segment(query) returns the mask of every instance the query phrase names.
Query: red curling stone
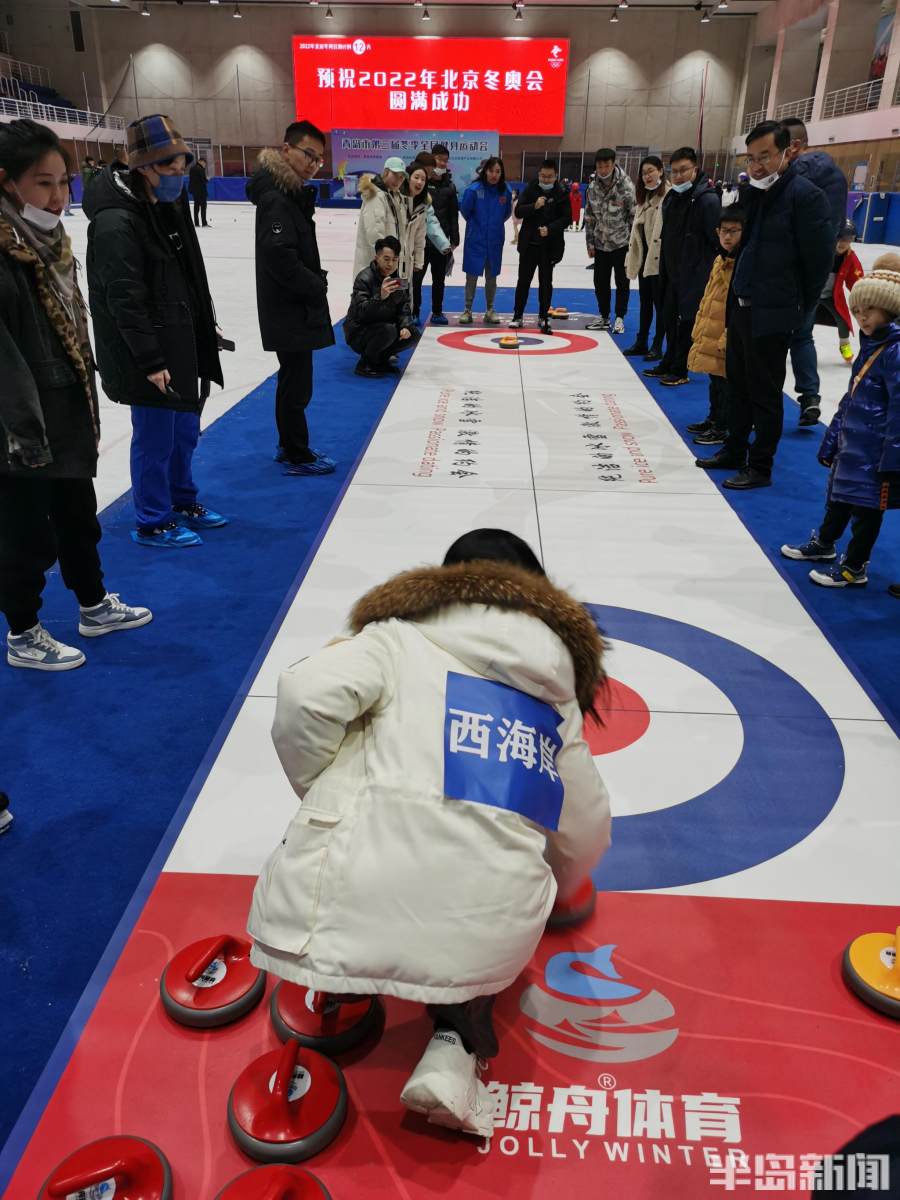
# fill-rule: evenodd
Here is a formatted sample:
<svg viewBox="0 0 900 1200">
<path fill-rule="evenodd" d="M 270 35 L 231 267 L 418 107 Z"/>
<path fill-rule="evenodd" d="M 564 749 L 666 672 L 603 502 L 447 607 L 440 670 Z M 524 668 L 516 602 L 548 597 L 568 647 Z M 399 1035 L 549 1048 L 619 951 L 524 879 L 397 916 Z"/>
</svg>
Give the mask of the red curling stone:
<svg viewBox="0 0 900 1200">
<path fill-rule="evenodd" d="M 160 981 L 160 994 L 163 1006 L 173 1020 L 190 1027 L 211 1028 L 233 1022 L 248 1013 L 262 998 L 266 985 L 266 973 L 252 965 L 249 957 L 251 946 L 247 940 L 223 934 L 192 943 L 176 954 L 163 971 Z"/>
<path fill-rule="evenodd" d="M 50 1174 L 38 1194 L 38 1200 L 60 1200 L 71 1197 L 114 1197 L 118 1200 L 172 1200 L 172 1171 L 162 1151 L 150 1142 L 136 1136 L 116 1135 L 97 1140 L 78 1149 L 61 1162 Z"/>
<path fill-rule="evenodd" d="M 239 1148 L 250 1157 L 263 1163 L 295 1163 L 309 1158 L 325 1149 L 339 1134 L 347 1113 L 347 1088 L 341 1069 L 331 1060 L 291 1039 L 279 1050 L 266 1053 L 246 1067 L 233 1086 L 227 1105 L 229 1128 Z"/>
<path fill-rule="evenodd" d="M 275 1032 L 283 1043 L 292 1038 L 302 1045 L 330 1055 L 342 1053 L 357 1045 L 378 1028 L 382 1018 L 382 1008 L 377 996 L 345 999 L 288 982 L 281 982 L 273 991 L 270 1002 L 270 1015 Z"/>
<path fill-rule="evenodd" d="M 215 1200 L 331 1200 L 330 1194 L 320 1180 L 303 1168 L 284 1165 L 271 1165 L 254 1168 L 231 1181 L 217 1195 Z"/>
<path fill-rule="evenodd" d="M 563 928 L 581 924 L 592 916 L 595 908 L 596 896 L 596 889 L 592 880 L 588 876 L 566 900 L 557 899 L 547 923 L 547 928 Z"/>
</svg>

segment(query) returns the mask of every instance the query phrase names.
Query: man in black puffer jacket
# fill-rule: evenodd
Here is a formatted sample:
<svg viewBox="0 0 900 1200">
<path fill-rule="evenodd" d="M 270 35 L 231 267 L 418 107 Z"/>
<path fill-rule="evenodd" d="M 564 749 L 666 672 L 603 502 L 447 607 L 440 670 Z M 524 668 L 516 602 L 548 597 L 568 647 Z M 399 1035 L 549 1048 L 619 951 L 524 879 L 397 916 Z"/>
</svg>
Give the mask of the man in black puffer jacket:
<svg viewBox="0 0 900 1200">
<path fill-rule="evenodd" d="M 565 231 L 571 220 L 571 207 L 568 193 L 558 182 L 556 164 L 548 158 L 540 166 L 537 181 L 533 181 L 525 187 L 516 205 L 515 215 L 522 220 L 518 242 L 520 261 L 511 328 L 521 328 L 532 281 L 537 269 L 539 284 L 539 324 L 542 332 L 550 334 L 549 311 L 552 301 L 554 266 L 563 259 Z"/>
<path fill-rule="evenodd" d="M 820 294 L 833 261 L 835 236 L 826 194 L 797 172 L 789 157 L 790 135 L 782 124 L 767 120 L 753 129 L 746 139 L 748 167 L 752 184 L 745 199 L 749 211 L 741 252 L 734 271 L 727 315 L 726 373 L 731 392 L 727 441 L 716 455 L 696 462 L 703 469 L 737 469 L 737 474 L 724 481 L 724 487 L 746 490 L 770 485 L 775 454 L 783 430 L 784 404 L 783 391 L 788 351 L 793 335 Z"/>
<path fill-rule="evenodd" d="M 420 335 L 413 322 L 409 281 L 397 277 L 401 248 L 398 239 L 388 235 L 375 243 L 375 258 L 369 266 L 357 275 L 354 283 L 350 306 L 344 325 L 344 333 L 348 346 L 361 356 L 355 370 L 355 374 L 369 378 L 376 378 L 398 370 L 397 354 L 414 346 Z"/>
<path fill-rule="evenodd" d="M 247 187 L 247 197 L 256 207 L 256 279 L 258 315 L 263 347 L 277 354 L 279 368 L 276 395 L 276 418 L 279 440 L 276 456 L 286 475 L 320 475 L 335 471 L 334 460 L 310 448 L 306 412 L 313 392 L 313 352 L 335 344 L 327 298 L 327 277 L 321 266 L 314 222 L 315 189 L 307 185 L 321 167 L 325 145 L 324 135 L 311 122 L 301 121 L 288 126 L 281 149 L 266 149 L 259 155 L 258 168 Z"/>
<path fill-rule="evenodd" d="M 678 386 L 688 383 L 687 359 L 690 350 L 693 326 L 712 266 L 719 252 L 718 227 L 721 214 L 721 201 L 707 176 L 699 169 L 696 152 L 691 147 L 682 147 L 672 153 L 670 161 L 671 187 L 662 204 L 663 221 L 660 266 L 660 280 L 666 347 L 663 359 L 655 366 L 644 371 L 644 375 L 658 379 L 667 386 Z"/>
<path fill-rule="evenodd" d="M 193 157 L 169 118 L 159 113 L 133 122 L 128 128 L 128 165 L 113 163 L 91 182 L 83 207 L 90 222 L 86 263 L 99 369 L 104 389 L 111 401 L 132 406 L 131 475 L 137 526 L 131 537 L 140 545 L 162 548 L 198 545 L 202 540 L 195 531 L 227 524 L 227 519 L 198 503 L 191 462 L 199 436 L 200 414 L 213 382 L 223 385 L 215 317 L 202 258 L 184 190 L 186 167 Z"/>
</svg>

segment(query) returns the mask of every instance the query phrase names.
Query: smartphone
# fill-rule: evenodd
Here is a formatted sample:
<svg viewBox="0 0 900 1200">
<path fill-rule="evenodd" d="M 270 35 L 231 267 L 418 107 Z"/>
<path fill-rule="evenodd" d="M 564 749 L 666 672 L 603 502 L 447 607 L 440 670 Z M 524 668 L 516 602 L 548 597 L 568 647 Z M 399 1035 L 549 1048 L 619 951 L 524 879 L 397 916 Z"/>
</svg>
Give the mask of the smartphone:
<svg viewBox="0 0 900 1200">
<path fill-rule="evenodd" d="M 165 395 L 176 403 L 181 403 L 182 399 L 179 393 L 169 384 L 167 384 L 165 390 Z"/>
<path fill-rule="evenodd" d="M 405 279 L 397 279 L 397 290 L 409 290 L 409 281 Z"/>
</svg>

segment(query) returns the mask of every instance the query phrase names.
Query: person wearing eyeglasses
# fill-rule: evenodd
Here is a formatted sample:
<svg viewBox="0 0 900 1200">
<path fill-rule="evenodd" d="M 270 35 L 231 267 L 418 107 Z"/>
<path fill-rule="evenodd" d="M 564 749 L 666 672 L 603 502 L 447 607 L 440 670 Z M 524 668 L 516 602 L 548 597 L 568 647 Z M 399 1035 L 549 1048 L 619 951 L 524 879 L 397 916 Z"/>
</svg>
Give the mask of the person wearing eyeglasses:
<svg viewBox="0 0 900 1200">
<path fill-rule="evenodd" d="M 83 209 L 90 222 L 86 263 L 99 369 L 104 390 L 111 400 L 132 408 L 131 480 L 136 523 L 131 538 L 142 547 L 178 549 L 203 544 L 199 532 L 229 524 L 226 517 L 200 503 L 191 465 L 200 433 L 200 416 L 213 382 L 223 386 L 218 331 L 204 264 L 185 193 L 186 169 L 194 158 L 168 115 L 154 114 L 137 120 L 127 127 L 127 163 L 113 162 L 89 186 Z"/>
<path fill-rule="evenodd" d="M 790 133 L 779 121 L 764 121 L 751 130 L 746 139 L 749 186 L 744 201 L 749 211 L 741 251 L 734 270 L 727 317 L 726 374 L 730 390 L 728 439 L 716 455 L 696 461 L 699 468 L 735 470 L 722 486 L 745 491 L 770 486 L 775 456 L 783 430 L 784 408 L 783 393 L 788 352 L 794 334 L 801 328 L 806 314 L 818 301 L 831 267 L 834 251 L 833 226 L 826 194 L 799 173 L 790 158 Z"/>
<path fill-rule="evenodd" d="M 275 405 L 278 444 L 274 458 L 287 476 L 325 475 L 335 471 L 335 460 L 310 447 L 306 412 L 313 395 L 313 352 L 332 346 L 335 340 L 327 298 L 327 276 L 321 265 L 314 220 L 316 192 L 310 183 L 324 163 L 325 135 L 309 121 L 301 120 L 286 127 L 282 147 L 262 150 L 254 176 L 247 185 L 247 197 L 256 206 L 256 283 L 258 316 L 263 348 L 277 354 L 279 366 Z"/>
</svg>

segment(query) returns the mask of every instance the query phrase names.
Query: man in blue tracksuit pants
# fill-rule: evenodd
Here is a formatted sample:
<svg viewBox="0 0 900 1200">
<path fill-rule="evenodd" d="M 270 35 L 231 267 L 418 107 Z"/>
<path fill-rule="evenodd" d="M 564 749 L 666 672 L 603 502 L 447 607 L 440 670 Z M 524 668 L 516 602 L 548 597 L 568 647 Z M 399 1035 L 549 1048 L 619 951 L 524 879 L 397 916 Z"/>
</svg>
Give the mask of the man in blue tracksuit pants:
<svg viewBox="0 0 900 1200">
<path fill-rule="evenodd" d="M 216 324 L 203 262 L 184 192 L 186 167 L 192 156 L 169 118 L 158 114 L 134 122 L 128 129 L 128 165 L 114 163 L 93 180 L 84 204 L 89 220 L 87 268 L 99 368 L 105 392 L 114 401 L 132 406 L 131 472 L 136 524 L 132 537 L 140 546 L 178 548 L 202 543 L 198 532 L 227 524 L 227 518 L 200 504 L 192 473 L 192 458 L 199 438 L 200 416 L 212 382 L 222 385 Z"/>
</svg>

